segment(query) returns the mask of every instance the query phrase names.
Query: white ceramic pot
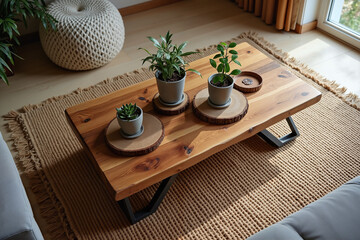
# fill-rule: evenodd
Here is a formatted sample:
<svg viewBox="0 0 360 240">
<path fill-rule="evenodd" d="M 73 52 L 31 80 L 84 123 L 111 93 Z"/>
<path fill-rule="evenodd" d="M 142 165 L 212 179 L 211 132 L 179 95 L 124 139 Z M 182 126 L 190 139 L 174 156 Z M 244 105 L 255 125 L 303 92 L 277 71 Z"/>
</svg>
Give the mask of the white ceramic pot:
<svg viewBox="0 0 360 240">
<path fill-rule="evenodd" d="M 211 75 L 208 79 L 208 85 L 209 97 L 212 104 L 219 105 L 219 106 L 224 105 L 228 102 L 233 88 L 234 82 L 233 78 L 229 75 L 226 75 L 226 76 L 230 81 L 231 79 L 231 85 L 223 87 L 214 86 L 211 82 L 211 81 L 216 75 L 220 75 L 218 74 L 219 73 Z"/>
<path fill-rule="evenodd" d="M 136 119 L 130 120 L 126 120 L 120 119 L 117 115 L 117 119 L 122 131 L 127 135 L 133 135 L 138 134 L 141 130 L 143 119 L 143 112 L 141 108 L 139 107 L 137 108 L 140 110 L 140 114 Z"/>
<path fill-rule="evenodd" d="M 180 102 L 182 100 L 184 89 L 185 84 L 186 72 L 183 78 L 177 81 L 169 82 L 159 79 L 160 73 L 158 70 L 155 74 L 158 89 L 160 97 L 161 100 L 166 103 L 172 104 Z"/>
</svg>

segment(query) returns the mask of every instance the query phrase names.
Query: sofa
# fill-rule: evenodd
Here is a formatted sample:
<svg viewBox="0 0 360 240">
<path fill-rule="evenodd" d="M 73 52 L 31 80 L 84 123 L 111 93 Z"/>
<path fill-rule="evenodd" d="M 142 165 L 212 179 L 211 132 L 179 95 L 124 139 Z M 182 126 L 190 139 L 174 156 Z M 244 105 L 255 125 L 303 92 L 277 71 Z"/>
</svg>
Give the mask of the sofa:
<svg viewBox="0 0 360 240">
<path fill-rule="evenodd" d="M 263 230 L 248 238 L 248 240 L 300 240 L 304 239 L 319 240 L 353 240 L 360 239 L 360 176 L 358 176 L 322 198 L 308 205 L 299 211 L 287 217 L 281 221 Z"/>
<path fill-rule="evenodd" d="M 33 213 L 28 199 L 17 169 L 11 154 L 0 132 L 0 240 L 8 239 L 13 240 L 21 239 L 22 240 L 38 240 L 43 239 L 41 232 L 33 216 Z"/>
</svg>

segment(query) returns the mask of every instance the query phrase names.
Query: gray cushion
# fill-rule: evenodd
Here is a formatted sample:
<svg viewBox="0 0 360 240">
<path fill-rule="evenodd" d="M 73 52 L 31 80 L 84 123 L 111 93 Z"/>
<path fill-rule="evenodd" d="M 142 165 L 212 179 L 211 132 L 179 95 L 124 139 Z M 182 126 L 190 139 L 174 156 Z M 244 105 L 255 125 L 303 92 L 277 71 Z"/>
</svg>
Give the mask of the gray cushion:
<svg viewBox="0 0 360 240">
<path fill-rule="evenodd" d="M 40 231 L 33 217 L 33 213 L 23 186 L 17 169 L 11 154 L 0 132 L 0 239 L 43 239 Z"/>
<path fill-rule="evenodd" d="M 272 239 L 300 239 L 295 237 L 294 232 L 303 239 L 332 240 L 332 239 L 351 240 L 360 239 L 360 176 L 350 181 L 322 198 L 310 204 L 299 211 L 289 216 L 280 222 L 250 237 L 249 240 Z M 288 237 L 285 236 L 289 233 Z"/>
</svg>

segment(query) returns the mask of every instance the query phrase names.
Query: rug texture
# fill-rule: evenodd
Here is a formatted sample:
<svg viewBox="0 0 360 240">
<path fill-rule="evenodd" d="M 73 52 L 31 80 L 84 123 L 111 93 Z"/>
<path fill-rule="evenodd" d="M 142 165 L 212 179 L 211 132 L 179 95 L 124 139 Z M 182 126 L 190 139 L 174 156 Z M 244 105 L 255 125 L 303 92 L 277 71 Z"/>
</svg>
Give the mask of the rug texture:
<svg viewBox="0 0 360 240">
<path fill-rule="evenodd" d="M 360 173 L 360 124 L 359 99 L 353 95 L 345 95 L 345 90 L 328 81 L 279 50 L 254 33 L 244 33 L 232 40 L 238 42 L 247 41 L 278 61 L 295 74 L 314 86 L 322 92 L 322 98 L 320 102 L 294 115 L 293 118 L 301 134 L 296 140 L 279 149 L 273 148 L 256 136 L 227 148 L 185 171 L 181 172 L 156 213 L 134 225 L 130 225 L 118 205 L 107 192 L 85 152 L 66 120 L 64 110 L 69 107 L 153 77 L 153 73 L 143 69 L 107 80 L 87 89 L 79 90 L 65 96 L 55 97 L 37 105 L 26 106 L 20 112 L 10 112 L 6 117 L 18 157 L 24 168 L 41 207 L 42 216 L 48 221 L 47 229 L 41 229 L 49 232 L 52 239 L 243 239 L 277 222 L 323 196 Z M 131 200 L 138 209 L 151 198 L 156 185 L 134 195 Z M 289 131 L 285 121 L 272 126 L 270 130 L 277 135 L 281 135 Z M 189 59 L 194 60 L 218 51 L 214 45 L 201 50 L 203 54 Z"/>
</svg>

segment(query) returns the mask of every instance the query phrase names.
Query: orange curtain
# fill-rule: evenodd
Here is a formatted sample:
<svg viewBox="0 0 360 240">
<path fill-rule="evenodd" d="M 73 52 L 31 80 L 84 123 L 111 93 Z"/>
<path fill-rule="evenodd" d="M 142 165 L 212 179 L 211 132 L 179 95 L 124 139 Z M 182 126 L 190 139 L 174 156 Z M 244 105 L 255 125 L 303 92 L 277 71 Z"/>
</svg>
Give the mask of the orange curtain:
<svg viewBox="0 0 360 240">
<path fill-rule="evenodd" d="M 248 12 L 253 12 L 257 16 L 261 17 L 263 21 L 267 24 L 271 24 L 275 23 L 276 28 L 280 30 L 290 31 L 295 29 L 300 6 L 300 0 L 236 0 L 238 6 Z"/>
</svg>

